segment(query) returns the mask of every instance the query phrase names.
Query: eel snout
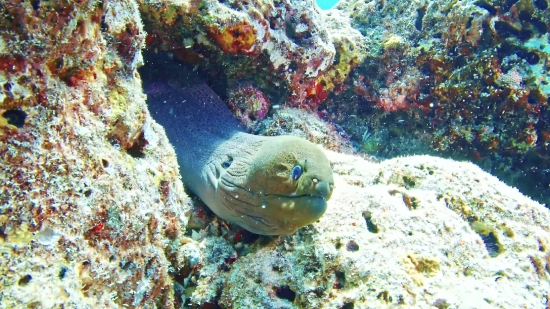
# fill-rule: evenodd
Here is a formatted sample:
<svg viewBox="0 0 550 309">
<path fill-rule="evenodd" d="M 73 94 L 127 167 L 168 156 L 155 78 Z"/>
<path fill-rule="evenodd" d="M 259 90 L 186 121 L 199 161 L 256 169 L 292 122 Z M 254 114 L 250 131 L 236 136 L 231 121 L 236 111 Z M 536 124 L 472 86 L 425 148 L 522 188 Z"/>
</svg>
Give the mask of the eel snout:
<svg viewBox="0 0 550 309">
<path fill-rule="evenodd" d="M 317 179 L 313 179 L 312 184 L 314 188 L 315 196 L 317 196 L 321 197 L 326 201 L 328 201 L 331 197 L 333 190 L 334 186 L 333 184 L 328 182 L 329 181 L 318 181 Z"/>
</svg>

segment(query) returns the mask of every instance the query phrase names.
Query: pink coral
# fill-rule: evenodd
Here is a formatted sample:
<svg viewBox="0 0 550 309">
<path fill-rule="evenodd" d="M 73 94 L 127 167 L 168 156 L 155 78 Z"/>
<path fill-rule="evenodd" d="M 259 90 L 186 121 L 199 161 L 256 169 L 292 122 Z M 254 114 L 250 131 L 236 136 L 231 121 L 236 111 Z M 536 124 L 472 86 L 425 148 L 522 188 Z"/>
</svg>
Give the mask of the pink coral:
<svg viewBox="0 0 550 309">
<path fill-rule="evenodd" d="M 249 84 L 245 84 L 239 86 L 235 89 L 229 91 L 229 104 L 234 114 L 246 127 L 250 128 L 256 124 L 260 120 L 264 119 L 266 116 L 270 106 L 270 102 L 266 95 L 258 89 Z"/>
<path fill-rule="evenodd" d="M 385 91 L 379 98 L 377 104 L 378 108 L 379 108 L 386 112 L 394 112 L 400 110 L 407 110 L 410 106 L 406 99 L 406 95 L 401 95 L 403 94 L 398 95 L 394 98 L 390 96 L 388 91 Z"/>
<path fill-rule="evenodd" d="M 386 80 L 386 84 L 387 88 L 382 88 L 377 91 L 373 91 L 372 80 L 366 78 L 362 75 L 355 80 L 353 84 L 355 93 L 363 97 L 367 100 L 376 104 L 377 108 L 385 112 L 408 111 L 413 109 L 422 107 L 418 100 L 418 96 L 421 78 L 417 71 L 411 70 L 402 77 L 398 79 L 395 75 L 393 77 Z"/>
</svg>

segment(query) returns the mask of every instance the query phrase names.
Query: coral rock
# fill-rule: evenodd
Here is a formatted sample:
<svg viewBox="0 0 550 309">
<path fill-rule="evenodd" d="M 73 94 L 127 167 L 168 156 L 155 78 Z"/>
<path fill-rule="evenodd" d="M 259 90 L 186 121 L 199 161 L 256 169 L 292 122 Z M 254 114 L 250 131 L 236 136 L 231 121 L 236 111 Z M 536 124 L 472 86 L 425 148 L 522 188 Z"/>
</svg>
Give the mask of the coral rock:
<svg viewBox="0 0 550 309">
<path fill-rule="evenodd" d="M 205 71 L 215 71 L 217 78 L 224 77 L 228 85 L 235 85 L 245 79 L 250 81 L 272 99 L 288 101 L 292 105 L 315 110 L 331 91 L 340 87 L 347 78 L 350 71 L 359 64 L 364 57 L 365 52 L 360 33 L 351 27 L 344 14 L 338 12 L 328 13 L 319 10 L 312 0 L 298 2 L 288 1 L 250 1 L 245 4 L 238 1 L 224 2 L 211 0 L 205 1 L 160 1 L 140 1 L 145 27 L 150 36 L 147 42 L 149 47 L 164 51 L 173 52 L 183 60 L 195 63 Z"/>
<path fill-rule="evenodd" d="M 179 177 L 175 155 L 160 127 L 147 114 L 147 108 L 136 69 L 141 63 L 141 49 L 144 43 L 144 34 L 135 1 L 5 1 L 0 8 L 2 16 L 11 16 L 0 20 L 0 68 L 0 119 L 0 275 L 0 308 L 38 307 L 43 308 L 72 307 L 91 308 L 154 307 L 159 300 L 167 307 L 174 306 L 173 282 L 169 275 L 169 257 L 183 240 L 183 231 L 190 208 Z"/>
<path fill-rule="evenodd" d="M 263 247 L 237 259 L 226 273 L 205 271 L 222 262 L 222 257 L 232 254 L 227 242 L 207 237 L 203 241 L 209 252 L 220 252 L 204 264 L 204 276 L 198 280 L 193 302 L 197 304 L 215 300 L 213 295 L 221 295 L 218 302 L 221 307 L 303 308 L 367 308 L 393 306 L 464 308 L 546 308 L 544 296 L 550 292 L 547 267 L 550 250 L 550 211 L 510 188 L 470 163 L 462 163 L 425 156 L 392 159 L 381 163 L 367 162 L 352 156 L 329 152 L 328 156 L 334 165 L 336 189 L 325 215 L 316 223 L 301 230 L 292 236 L 266 239 Z M 501 246 L 497 255 L 491 258 L 488 246 L 471 224 L 472 218 L 478 218 L 494 234 Z"/>
<path fill-rule="evenodd" d="M 233 26 L 226 26 L 222 29 L 215 25 L 210 25 L 207 29 L 208 34 L 219 44 L 223 52 L 230 53 L 240 53 L 248 55 L 251 55 L 255 53 L 254 46 L 256 39 L 255 31 L 253 27 L 245 22 L 242 22 Z"/>
<path fill-rule="evenodd" d="M 264 93 L 250 85 L 241 85 L 236 89 L 230 90 L 228 96 L 229 97 L 228 102 L 236 118 L 240 120 L 246 127 L 251 128 L 260 120 L 264 119 L 267 115 L 270 105 L 270 101 Z"/>
</svg>

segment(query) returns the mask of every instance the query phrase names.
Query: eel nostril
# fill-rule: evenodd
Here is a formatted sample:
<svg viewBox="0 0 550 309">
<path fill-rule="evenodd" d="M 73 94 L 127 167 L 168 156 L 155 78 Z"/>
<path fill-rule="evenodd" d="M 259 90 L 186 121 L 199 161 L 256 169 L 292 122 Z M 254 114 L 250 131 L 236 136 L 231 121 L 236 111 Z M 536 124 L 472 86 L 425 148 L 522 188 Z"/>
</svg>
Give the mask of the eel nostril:
<svg viewBox="0 0 550 309">
<path fill-rule="evenodd" d="M 318 179 L 315 179 L 315 177 L 312 181 L 314 186 L 316 186 L 318 183 Z"/>
</svg>

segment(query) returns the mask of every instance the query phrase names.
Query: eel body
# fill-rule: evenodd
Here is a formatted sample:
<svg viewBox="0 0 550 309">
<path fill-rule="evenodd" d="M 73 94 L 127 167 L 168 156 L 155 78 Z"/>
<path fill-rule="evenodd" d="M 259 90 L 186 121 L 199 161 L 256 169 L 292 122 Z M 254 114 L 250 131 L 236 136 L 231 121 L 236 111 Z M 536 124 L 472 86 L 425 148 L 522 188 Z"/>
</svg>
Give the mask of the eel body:
<svg viewBox="0 0 550 309">
<path fill-rule="evenodd" d="M 306 140 L 291 136 L 264 137 L 246 133 L 221 99 L 203 81 L 192 81 L 183 86 L 169 86 L 165 84 L 160 91 L 152 91 L 148 93 L 148 107 L 153 118 L 163 126 L 170 141 L 176 151 L 184 184 L 194 193 L 217 215 L 254 233 L 265 235 L 290 235 L 300 228 L 316 221 L 322 216 L 333 191 L 333 175 L 328 159 L 318 147 Z"/>
</svg>

